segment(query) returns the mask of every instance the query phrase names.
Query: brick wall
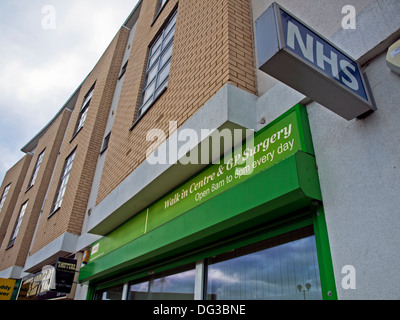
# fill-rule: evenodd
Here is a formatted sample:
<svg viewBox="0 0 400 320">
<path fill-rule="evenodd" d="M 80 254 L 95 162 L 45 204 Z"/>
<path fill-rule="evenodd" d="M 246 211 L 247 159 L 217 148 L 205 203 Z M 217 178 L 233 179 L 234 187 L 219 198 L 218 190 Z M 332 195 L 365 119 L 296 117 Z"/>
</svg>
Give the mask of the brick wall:
<svg viewBox="0 0 400 320">
<path fill-rule="evenodd" d="M 0 197 L 1 197 L 6 186 L 11 185 L 7 195 L 6 199 L 0 212 L 0 248 L 2 247 L 3 242 L 8 241 L 6 234 L 9 227 L 10 220 L 13 214 L 17 200 L 21 190 L 22 185 L 25 179 L 26 174 L 32 158 L 30 154 L 26 155 L 11 168 L 6 174 L 0 189 Z M 2 251 L 3 250 L 0 249 L 0 256 Z"/>
<path fill-rule="evenodd" d="M 27 257 L 40 213 L 52 173 L 70 116 L 70 111 L 64 110 L 57 118 L 46 132 L 40 139 L 37 145 L 33 156 L 29 155 L 32 159 L 21 186 L 19 196 L 14 209 L 12 218 L 9 224 L 5 239 L 0 250 L 0 269 L 6 269 L 14 265 L 23 267 Z M 28 205 L 25 212 L 17 237 L 13 246 L 7 249 L 10 238 L 11 239 L 15 224 L 20 212 L 21 206 L 28 200 Z M 35 182 L 33 186 L 29 188 L 29 185 L 38 157 L 44 150 L 44 155 Z"/>
<path fill-rule="evenodd" d="M 145 160 L 146 151 L 154 143 L 146 141 L 146 134 L 150 129 L 158 128 L 168 133 L 169 121 L 177 121 L 179 127 L 207 102 L 212 96 L 228 83 L 254 94 L 256 93 L 252 39 L 252 27 L 249 0 L 179 0 L 178 11 L 170 73 L 167 90 L 141 119 L 133 129 L 129 130 L 136 118 L 145 72 L 149 46 L 178 2 L 173 0 L 169 0 L 153 25 L 157 4 L 157 0 L 145 0 L 142 4 L 141 13 L 138 22 L 130 58 L 110 140 L 98 195 L 97 203 L 99 203 Z"/>
<path fill-rule="evenodd" d="M 78 99 L 71 117 L 59 155 L 44 206 L 42 215 L 38 224 L 38 230 L 32 245 L 31 255 L 35 253 L 65 233 L 71 233 L 79 235 L 81 231 L 94 174 L 101 147 L 103 142 L 104 132 L 107 121 L 114 92 L 129 34 L 128 30 L 122 28 L 111 43 L 92 71 L 85 80 L 81 87 Z M 74 150 L 76 150 L 75 156 L 61 208 L 51 215 L 52 208 L 65 161 Z M 85 97 L 95 82 L 95 86 L 84 126 L 76 135 L 75 130 L 81 108 Z"/>
</svg>

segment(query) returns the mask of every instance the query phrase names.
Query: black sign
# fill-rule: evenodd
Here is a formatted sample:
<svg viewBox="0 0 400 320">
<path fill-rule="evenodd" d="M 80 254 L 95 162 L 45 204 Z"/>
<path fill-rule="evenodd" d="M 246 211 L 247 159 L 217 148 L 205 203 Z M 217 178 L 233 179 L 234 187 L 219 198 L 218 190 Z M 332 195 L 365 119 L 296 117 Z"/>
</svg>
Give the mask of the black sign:
<svg viewBox="0 0 400 320">
<path fill-rule="evenodd" d="M 77 260 L 70 259 L 59 257 L 55 268 L 56 270 L 56 290 L 54 291 L 65 293 L 70 293 L 73 283 L 77 266 Z"/>
</svg>

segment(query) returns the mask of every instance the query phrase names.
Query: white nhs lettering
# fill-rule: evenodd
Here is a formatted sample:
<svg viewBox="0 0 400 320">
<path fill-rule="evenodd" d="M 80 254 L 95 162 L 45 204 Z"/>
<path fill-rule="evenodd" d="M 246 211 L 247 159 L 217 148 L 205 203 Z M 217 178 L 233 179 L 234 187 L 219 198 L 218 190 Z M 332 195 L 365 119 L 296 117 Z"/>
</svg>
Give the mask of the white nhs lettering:
<svg viewBox="0 0 400 320">
<path fill-rule="evenodd" d="M 349 61 L 342 59 L 339 60 L 337 55 L 334 51 L 330 50 L 330 56 L 324 55 L 324 44 L 313 37 L 309 34 L 306 35 L 306 39 L 304 40 L 298 27 L 289 20 L 287 30 L 287 46 L 296 51 L 296 40 L 303 56 L 308 60 L 315 65 L 315 61 L 317 66 L 329 74 L 328 65 L 330 68 L 330 73 L 332 76 L 352 90 L 357 91 L 360 87 L 359 82 L 353 74 L 352 72 L 356 72 L 356 68 Z M 341 77 L 339 70 L 343 72 Z M 314 40 L 315 42 L 315 48 L 314 45 Z"/>
</svg>

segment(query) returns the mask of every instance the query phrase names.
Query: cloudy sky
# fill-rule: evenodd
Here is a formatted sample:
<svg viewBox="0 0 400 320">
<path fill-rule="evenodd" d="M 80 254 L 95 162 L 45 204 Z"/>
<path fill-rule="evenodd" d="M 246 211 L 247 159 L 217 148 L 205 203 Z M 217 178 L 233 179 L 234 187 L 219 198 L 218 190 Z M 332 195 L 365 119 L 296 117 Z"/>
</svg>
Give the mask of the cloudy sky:
<svg viewBox="0 0 400 320">
<path fill-rule="evenodd" d="M 136 4 L 137 0 L 31 0 L 0 0 L 0 150 L 0 183 L 2 182 L 6 171 L 25 155 L 19 150 L 36 135 L 53 117 L 64 104 L 94 66 Z"/>
</svg>

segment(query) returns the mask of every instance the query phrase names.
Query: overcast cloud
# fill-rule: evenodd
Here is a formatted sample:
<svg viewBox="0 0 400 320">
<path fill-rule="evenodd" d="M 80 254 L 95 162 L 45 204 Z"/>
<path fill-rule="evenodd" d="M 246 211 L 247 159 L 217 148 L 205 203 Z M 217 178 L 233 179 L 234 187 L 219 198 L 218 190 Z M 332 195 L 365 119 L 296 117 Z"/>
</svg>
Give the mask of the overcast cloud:
<svg viewBox="0 0 400 320">
<path fill-rule="evenodd" d="M 25 155 L 19 150 L 36 135 L 53 117 L 64 104 L 92 69 L 136 4 L 138 0 L 45 0 L 0 0 L 0 130 L 0 181 L 2 181 L 7 170 Z M 53 17 L 46 8 L 54 8 L 55 20 L 48 19 Z M 50 24 L 55 21 L 54 27 Z"/>
</svg>

